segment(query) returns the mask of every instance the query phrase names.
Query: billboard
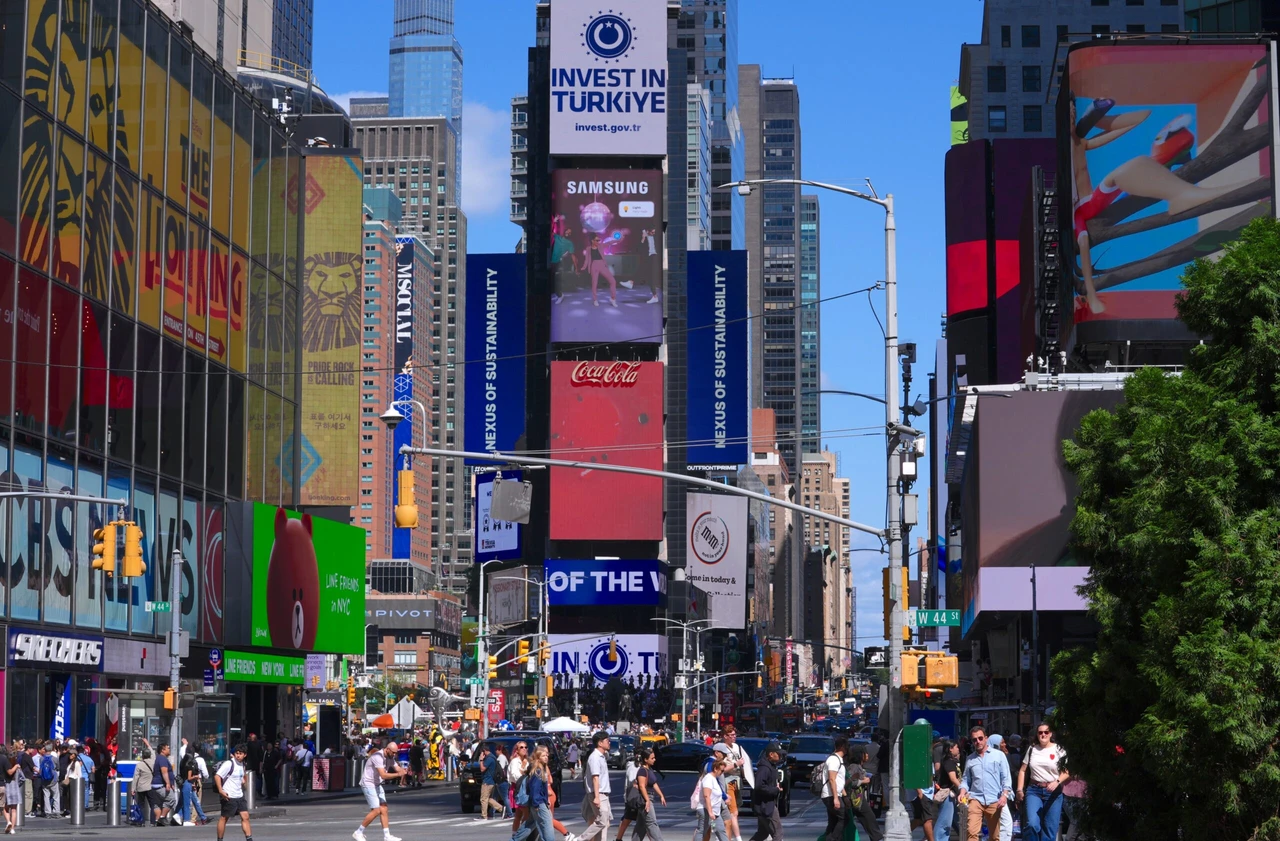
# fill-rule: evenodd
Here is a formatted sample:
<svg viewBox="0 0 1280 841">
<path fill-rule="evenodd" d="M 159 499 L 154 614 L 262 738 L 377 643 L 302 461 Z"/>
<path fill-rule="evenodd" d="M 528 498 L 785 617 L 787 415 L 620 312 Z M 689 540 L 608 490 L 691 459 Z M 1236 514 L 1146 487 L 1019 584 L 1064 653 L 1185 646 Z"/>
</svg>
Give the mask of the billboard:
<svg viewBox="0 0 1280 841">
<path fill-rule="evenodd" d="M 955 146 L 969 141 L 969 115 L 968 100 L 960 91 L 959 87 L 953 85 L 950 89 L 951 134 L 950 145 Z"/>
<path fill-rule="evenodd" d="M 715 494 L 690 493 L 686 496 L 688 580 L 709 594 L 712 626 L 735 629 L 745 627 L 746 613 L 747 506 L 748 500 L 743 497 Z"/>
<path fill-rule="evenodd" d="M 571 634 L 551 634 L 549 638 L 552 649 L 551 674 L 575 674 L 590 673 L 601 684 L 616 676 L 625 680 L 652 675 L 655 679 L 667 672 L 668 645 L 666 637 L 658 634 L 621 634 L 583 639 Z M 609 654 L 611 639 L 615 641 L 617 659 L 610 661 Z"/>
<path fill-rule="evenodd" d="M 365 577 L 365 531 L 360 528 L 253 502 L 252 553 L 252 645 L 350 655 L 364 651 Z"/>
<path fill-rule="evenodd" d="M 552 459 L 664 469 L 663 427 L 664 364 L 657 362 L 588 362 L 555 361 L 551 363 L 551 407 L 550 446 Z M 663 484 L 661 479 L 574 467 L 551 469 L 550 539 L 555 540 L 661 540 L 663 536 Z"/>
<path fill-rule="evenodd" d="M 524 567 L 516 567 L 511 569 L 492 572 L 486 576 L 488 590 L 486 609 L 490 622 L 496 624 L 512 624 L 522 622 L 540 613 L 540 588 L 529 586 L 527 579 L 532 578 L 530 570 Z"/>
<path fill-rule="evenodd" d="M 396 236 L 395 325 L 393 363 L 393 400 L 414 400 L 413 357 L 415 244 L 418 240 L 411 236 Z M 392 434 L 394 469 L 399 470 L 403 461 L 398 454 L 402 446 L 412 446 L 414 412 L 412 408 L 400 409 L 405 419 L 398 424 Z M 392 528 L 392 559 L 410 559 L 411 528 Z M 399 505 L 399 482 L 392 482 L 392 505 Z"/>
<path fill-rule="evenodd" d="M 665 0 L 631 0 L 624 8 L 604 9 L 596 0 L 558 0 L 551 9 L 551 99 L 550 150 L 551 155 L 632 155 L 665 156 L 667 148 L 667 5 Z"/>
<path fill-rule="evenodd" d="M 466 372 L 464 448 L 473 452 L 509 451 L 518 448 L 524 435 L 526 358 L 526 295 L 525 254 L 468 254 L 466 276 L 465 351 L 469 366 Z"/>
<path fill-rule="evenodd" d="M 357 157 L 312 154 L 306 157 L 305 250 L 302 271 L 302 420 L 301 505 L 355 505 L 358 480 L 359 372 L 363 321 L 362 166 Z"/>
<path fill-rule="evenodd" d="M 663 311 L 662 171 L 656 170 L 563 169 L 552 172 L 552 249 L 550 257 L 553 275 L 551 342 L 661 343 Z"/>
<path fill-rule="evenodd" d="M 687 446 L 686 463 L 690 466 L 720 465 L 734 468 L 748 461 L 748 392 L 747 253 L 743 251 L 690 251 L 688 255 L 687 388 Z"/>
<path fill-rule="evenodd" d="M 549 606 L 631 605 L 636 606 L 653 606 L 659 604 L 666 589 L 666 575 L 659 560 L 624 560 L 620 559 L 598 560 L 574 560 L 548 559 L 545 563 L 545 577 Z"/>
<path fill-rule="evenodd" d="M 519 523 L 494 520 L 491 516 L 493 481 L 499 475 L 505 480 L 522 481 L 522 471 L 504 470 L 476 475 L 476 498 L 474 508 L 474 549 L 476 562 L 481 563 L 497 560 L 507 560 L 520 557 L 522 553 L 521 539 L 522 529 Z"/>
<path fill-rule="evenodd" d="M 1074 274 L 1076 342 L 1155 337 L 1150 322 L 1175 320 L 1174 302 L 1186 264 L 1197 258 L 1213 258 L 1251 219 L 1274 214 L 1272 69 L 1267 42 L 1258 43 L 1079 46 L 1068 53 L 1068 83 L 1059 102 L 1059 141 L 1071 179 L 1071 247 L 1067 264 Z"/>
</svg>

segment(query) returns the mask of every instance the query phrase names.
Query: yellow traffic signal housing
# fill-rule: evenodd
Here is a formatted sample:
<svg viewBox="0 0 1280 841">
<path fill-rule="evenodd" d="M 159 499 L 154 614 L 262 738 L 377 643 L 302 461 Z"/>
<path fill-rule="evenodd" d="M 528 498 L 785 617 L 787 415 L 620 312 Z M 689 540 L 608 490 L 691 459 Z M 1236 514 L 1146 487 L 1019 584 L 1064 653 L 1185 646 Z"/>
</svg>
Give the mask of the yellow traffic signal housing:
<svg viewBox="0 0 1280 841">
<path fill-rule="evenodd" d="M 530 640 L 519 640 L 517 643 L 517 662 L 520 664 L 527 664 L 529 661 L 529 656 L 531 645 Z"/>
<path fill-rule="evenodd" d="M 356 688 L 353 680 L 349 680 L 347 688 L 347 701 L 349 706 L 354 706 L 356 703 Z"/>
<path fill-rule="evenodd" d="M 554 695 L 554 676 L 548 674 L 545 679 L 546 681 L 546 697 L 551 699 Z"/>
<path fill-rule="evenodd" d="M 887 641 L 891 638 L 891 618 L 892 604 L 890 582 L 890 568 L 886 567 L 882 569 L 883 589 L 884 636 Z M 909 589 L 908 568 L 904 563 L 901 573 L 901 589 L 899 595 L 901 602 L 901 608 L 906 612 Z M 910 625 L 904 622 L 902 633 L 903 641 L 910 641 Z"/>
<path fill-rule="evenodd" d="M 610 662 L 616 662 L 618 658 L 616 646 L 616 639 L 612 638 L 610 640 L 609 647 L 608 658 Z"/>
<path fill-rule="evenodd" d="M 403 469 L 398 472 L 398 486 L 399 492 L 398 501 L 394 513 L 395 524 L 397 528 L 416 528 L 418 524 L 418 511 L 415 500 L 414 475 L 412 469 Z"/>
<path fill-rule="evenodd" d="M 498 678 L 498 674 L 497 670 L 498 666 L 498 660 L 496 656 L 490 655 L 488 658 L 488 676 L 489 680 L 494 680 Z"/>
<path fill-rule="evenodd" d="M 925 682 L 928 687 L 941 689 L 958 687 L 959 683 L 958 674 L 958 658 L 953 655 L 948 655 L 940 654 L 926 654 L 924 659 L 926 676 Z"/>
<path fill-rule="evenodd" d="M 902 689 L 907 689 L 916 687 L 920 685 L 920 680 L 919 667 L 922 658 L 920 654 L 912 652 L 903 652 L 901 661 L 902 681 Z"/>
<path fill-rule="evenodd" d="M 117 525 L 113 521 L 93 531 L 93 539 L 96 541 L 92 548 L 92 569 L 101 570 L 110 575 L 114 575 L 116 567 L 116 543 Z"/>
<path fill-rule="evenodd" d="M 550 660 L 551 652 L 549 643 L 544 639 L 540 644 L 538 654 L 538 658 L 539 662 L 545 664 Z"/>
<path fill-rule="evenodd" d="M 127 521 L 116 525 L 125 529 L 125 541 L 122 577 L 140 577 L 145 573 L 146 565 L 142 557 L 142 530 L 133 522 Z"/>
<path fill-rule="evenodd" d="M 171 711 L 176 710 L 178 705 L 177 700 L 177 694 L 176 690 L 172 688 L 169 688 L 164 691 L 163 701 L 164 709 Z"/>
</svg>

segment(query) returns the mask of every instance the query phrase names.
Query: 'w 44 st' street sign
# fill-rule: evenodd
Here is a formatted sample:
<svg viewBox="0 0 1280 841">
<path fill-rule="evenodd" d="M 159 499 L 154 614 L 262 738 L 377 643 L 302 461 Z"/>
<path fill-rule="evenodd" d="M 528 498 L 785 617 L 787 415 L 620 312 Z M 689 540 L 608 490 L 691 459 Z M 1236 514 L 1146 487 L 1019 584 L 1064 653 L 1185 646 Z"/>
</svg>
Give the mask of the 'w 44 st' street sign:
<svg viewBox="0 0 1280 841">
<path fill-rule="evenodd" d="M 960 609 L 950 610 L 915 610 L 916 627 L 960 626 Z"/>
</svg>

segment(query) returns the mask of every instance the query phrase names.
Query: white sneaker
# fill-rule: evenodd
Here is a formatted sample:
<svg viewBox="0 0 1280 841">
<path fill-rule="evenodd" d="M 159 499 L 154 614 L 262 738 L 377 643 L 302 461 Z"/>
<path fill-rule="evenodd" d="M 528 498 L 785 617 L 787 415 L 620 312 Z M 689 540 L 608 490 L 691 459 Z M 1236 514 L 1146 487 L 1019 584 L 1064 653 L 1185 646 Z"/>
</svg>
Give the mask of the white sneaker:
<svg viewBox="0 0 1280 841">
<path fill-rule="evenodd" d="M 616 308 L 618 307 L 616 298 L 611 298 L 610 303 L 611 307 Z"/>
<path fill-rule="evenodd" d="M 619 281 L 618 285 L 623 288 L 632 289 L 634 285 L 634 281 L 628 280 L 626 281 Z"/>
<path fill-rule="evenodd" d="M 403 841 L 399 837 L 392 835 L 388 832 L 384 834 L 384 841 Z"/>
<path fill-rule="evenodd" d="M 649 304 L 655 304 L 659 302 L 659 297 L 655 294 L 646 302 Z"/>
<path fill-rule="evenodd" d="M 355 841 L 365 841 L 365 836 L 363 828 L 359 828 L 353 832 L 352 836 Z"/>
<path fill-rule="evenodd" d="M 183 823 L 182 822 L 182 826 L 187 827 L 197 826 L 196 825 L 194 821 L 187 821 Z"/>
</svg>

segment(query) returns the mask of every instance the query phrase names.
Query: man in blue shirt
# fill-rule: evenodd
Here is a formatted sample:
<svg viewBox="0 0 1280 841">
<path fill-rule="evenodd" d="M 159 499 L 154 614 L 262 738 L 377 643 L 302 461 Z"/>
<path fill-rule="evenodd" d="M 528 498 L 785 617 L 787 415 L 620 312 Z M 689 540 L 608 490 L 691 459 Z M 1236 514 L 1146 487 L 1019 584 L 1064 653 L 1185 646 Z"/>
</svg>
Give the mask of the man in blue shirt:
<svg viewBox="0 0 1280 841">
<path fill-rule="evenodd" d="M 1012 780 L 1007 760 L 1001 751 L 990 749 L 985 728 L 976 725 L 970 732 L 975 751 L 968 758 L 960 788 L 960 796 L 969 798 L 967 829 L 967 841 L 980 841 L 982 823 L 986 822 L 990 838 L 999 838 L 1000 817 L 1011 793 Z"/>
<path fill-rule="evenodd" d="M 497 759 L 491 752 L 488 744 L 482 744 L 477 762 L 480 764 L 482 773 L 480 802 L 481 814 L 480 820 L 487 820 L 489 816 L 489 806 L 491 802 L 498 806 L 497 801 L 492 798 L 496 787 L 495 776 L 495 771 L 498 766 Z M 497 817 L 501 817 L 502 811 L 499 806 Z"/>
</svg>

